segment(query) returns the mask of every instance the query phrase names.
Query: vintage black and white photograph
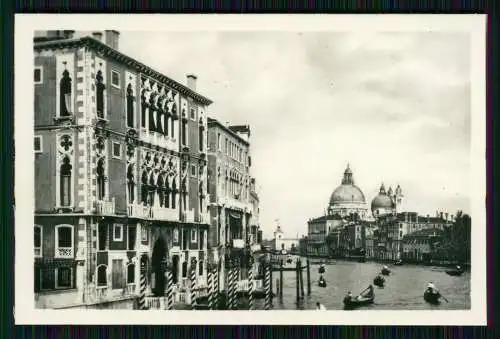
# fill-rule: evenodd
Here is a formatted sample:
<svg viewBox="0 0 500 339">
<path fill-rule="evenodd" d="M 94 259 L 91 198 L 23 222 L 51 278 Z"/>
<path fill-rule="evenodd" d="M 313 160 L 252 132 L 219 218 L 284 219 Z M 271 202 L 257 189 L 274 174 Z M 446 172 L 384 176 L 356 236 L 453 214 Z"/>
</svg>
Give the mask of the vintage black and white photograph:
<svg viewBox="0 0 500 339">
<path fill-rule="evenodd" d="M 484 102 L 483 81 L 484 65 L 482 44 L 477 45 L 477 20 L 462 26 L 445 21 L 435 27 L 413 24 L 413 30 L 378 20 L 384 29 L 347 29 L 364 23 L 360 17 L 340 31 L 338 15 L 327 18 L 330 28 L 313 29 L 290 22 L 273 28 L 273 20 L 239 27 L 232 20 L 221 30 L 216 26 L 190 27 L 188 15 L 183 27 L 163 29 L 170 16 L 158 17 L 145 26 L 102 21 L 66 21 L 58 26 L 48 19 L 31 25 L 19 44 L 31 46 L 24 67 L 29 77 L 21 86 L 33 93 L 33 100 L 24 99 L 23 113 L 16 109 L 16 149 L 26 148 L 22 164 L 17 163 L 16 184 L 32 205 L 16 201 L 16 239 L 21 231 L 26 240 L 22 264 L 16 261 L 16 289 L 22 284 L 17 275 L 23 270 L 23 305 L 41 314 L 92 314 L 98 324 L 100 320 L 94 309 L 119 321 L 170 318 L 178 310 L 213 311 L 212 321 L 229 322 L 216 311 L 231 310 L 235 320 L 255 314 L 269 322 L 278 311 L 298 311 L 281 315 L 281 321 L 301 320 L 301 312 L 311 319 L 374 317 L 385 311 L 424 311 L 441 312 L 444 324 L 454 311 L 485 313 L 485 189 Z M 196 313 L 182 313 L 183 322 L 195 321 Z M 126 318 L 115 311 L 133 311 Z M 479 39 L 485 31 L 479 19 Z"/>
</svg>

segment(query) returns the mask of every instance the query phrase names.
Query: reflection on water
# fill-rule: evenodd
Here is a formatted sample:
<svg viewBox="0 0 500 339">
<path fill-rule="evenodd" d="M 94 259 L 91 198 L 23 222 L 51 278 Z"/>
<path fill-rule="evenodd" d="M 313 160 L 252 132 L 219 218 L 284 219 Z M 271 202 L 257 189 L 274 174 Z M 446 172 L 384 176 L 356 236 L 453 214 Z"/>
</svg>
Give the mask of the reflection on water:
<svg viewBox="0 0 500 339">
<path fill-rule="evenodd" d="M 445 309 L 470 309 L 470 273 L 466 272 L 460 277 L 449 276 L 445 272 L 446 268 L 427 266 L 406 265 L 400 266 L 389 266 L 392 274 L 386 278 L 385 286 L 381 288 L 375 286 L 375 301 L 373 305 L 365 306 L 361 310 L 410 310 Z M 355 295 L 365 289 L 369 284 L 373 284 L 373 279 L 380 271 L 382 265 L 377 263 L 362 263 L 342 261 L 338 261 L 334 264 L 327 265 L 324 276 L 328 284 L 326 288 L 321 288 L 316 285 L 319 275 L 318 271 L 319 265 L 311 265 L 311 295 L 307 297 L 307 288 L 306 275 L 304 271 L 305 298 L 298 305 L 298 309 L 315 309 L 317 301 L 325 305 L 328 310 L 339 310 L 343 308 L 342 299 L 349 290 Z M 273 299 L 273 309 L 296 310 L 295 272 L 283 272 L 284 277 L 283 288 L 283 300 L 278 297 Z M 429 280 L 433 282 L 439 289 L 448 302 L 443 300 L 440 305 L 430 305 L 423 300 L 423 292 Z M 264 300 L 255 300 L 256 308 L 264 310 Z M 273 275 L 274 281 L 280 275 L 276 271 Z"/>
</svg>

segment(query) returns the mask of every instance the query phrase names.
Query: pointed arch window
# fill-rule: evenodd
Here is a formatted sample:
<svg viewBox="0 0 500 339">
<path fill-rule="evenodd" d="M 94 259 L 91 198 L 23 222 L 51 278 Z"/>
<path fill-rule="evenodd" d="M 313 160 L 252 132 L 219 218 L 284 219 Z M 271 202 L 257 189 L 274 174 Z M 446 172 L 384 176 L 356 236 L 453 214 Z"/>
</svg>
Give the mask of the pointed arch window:
<svg viewBox="0 0 500 339">
<path fill-rule="evenodd" d="M 131 84 L 128 84 L 127 89 L 126 101 L 127 121 L 127 127 L 132 128 L 134 128 L 134 122 L 135 118 L 134 113 L 134 106 L 135 98 L 133 90 Z"/>
<path fill-rule="evenodd" d="M 174 177 L 172 181 L 172 186 L 171 193 L 172 195 L 171 208 L 175 209 L 176 207 L 176 201 L 177 185 L 175 177 Z"/>
<path fill-rule="evenodd" d="M 182 121 L 181 141 L 183 146 L 187 146 L 187 121 L 188 120 L 184 119 Z"/>
<path fill-rule="evenodd" d="M 100 200 L 104 200 L 106 192 L 105 191 L 105 169 L 104 158 L 100 158 L 97 163 L 97 167 L 96 171 L 97 177 L 97 199 Z"/>
<path fill-rule="evenodd" d="M 158 108 L 156 110 L 156 131 L 161 134 L 167 134 L 165 133 L 164 132 L 164 128 L 163 130 L 162 123 L 164 122 L 163 115 L 163 110 Z M 159 97 L 158 102 L 159 103 L 162 101 L 162 98 L 160 98 Z M 159 108 L 159 104 L 158 105 Z"/>
<path fill-rule="evenodd" d="M 135 184 L 134 166 L 135 165 L 131 164 L 127 166 L 127 186 L 128 200 L 130 204 L 131 204 L 135 202 Z"/>
<path fill-rule="evenodd" d="M 72 89 L 72 80 L 67 69 L 64 69 L 62 77 L 60 83 L 60 116 L 70 116 L 71 114 Z"/>
<path fill-rule="evenodd" d="M 96 75 L 96 106 L 97 114 L 98 118 L 104 119 L 105 118 L 104 109 L 105 109 L 104 104 L 104 91 L 106 86 L 103 83 L 103 79 L 102 72 L 103 71 L 99 70 Z"/>
<path fill-rule="evenodd" d="M 204 148 L 204 127 L 202 123 L 203 123 L 201 119 L 200 120 L 200 124 L 198 129 L 199 131 L 199 151 L 202 152 L 203 152 Z"/>
<path fill-rule="evenodd" d="M 171 134 L 172 138 L 175 138 L 175 127 L 174 120 L 176 120 L 178 116 L 177 113 L 177 106 L 175 102 L 174 102 L 172 106 L 172 113 L 171 130 Z"/>
<path fill-rule="evenodd" d="M 168 176 L 165 177 L 165 183 L 164 181 L 165 186 L 164 191 L 165 189 L 164 200 L 164 205 L 166 208 L 170 208 L 170 193 L 171 193 Z"/>
<path fill-rule="evenodd" d="M 149 202 L 150 206 L 152 206 L 154 205 L 156 190 L 156 184 L 154 174 L 152 171 L 149 180 Z"/>
<path fill-rule="evenodd" d="M 142 101 L 141 110 L 141 126 L 142 128 L 146 128 L 146 124 L 147 116 L 146 111 L 147 107 L 146 94 L 146 89 L 143 89 L 141 94 L 142 98 L 141 103 Z"/>
<path fill-rule="evenodd" d="M 152 93 L 150 97 L 149 108 L 149 131 L 153 131 L 152 132 L 156 131 L 155 122 L 155 114 L 154 110 L 155 104 L 156 93 Z"/>
<path fill-rule="evenodd" d="M 147 205 L 148 201 L 148 175 L 146 171 L 144 171 L 141 178 L 141 202 L 145 205 Z"/>
<path fill-rule="evenodd" d="M 181 188 L 182 194 L 182 208 L 185 212 L 187 209 L 187 189 L 186 178 L 183 178 L 182 183 L 182 190 Z"/>
<path fill-rule="evenodd" d="M 69 157 L 65 156 L 63 159 L 62 164 L 60 170 L 60 197 L 61 201 L 60 202 L 61 206 L 71 206 L 71 198 L 72 166 Z"/>
<path fill-rule="evenodd" d="M 165 193 L 163 175 L 161 174 L 158 176 L 157 189 L 159 201 L 159 205 L 160 207 L 164 207 Z"/>
<path fill-rule="evenodd" d="M 169 134 L 169 118 L 170 120 L 168 109 L 168 105 L 165 105 L 165 110 L 166 110 L 165 114 L 163 114 L 164 133 L 167 137 Z"/>
</svg>

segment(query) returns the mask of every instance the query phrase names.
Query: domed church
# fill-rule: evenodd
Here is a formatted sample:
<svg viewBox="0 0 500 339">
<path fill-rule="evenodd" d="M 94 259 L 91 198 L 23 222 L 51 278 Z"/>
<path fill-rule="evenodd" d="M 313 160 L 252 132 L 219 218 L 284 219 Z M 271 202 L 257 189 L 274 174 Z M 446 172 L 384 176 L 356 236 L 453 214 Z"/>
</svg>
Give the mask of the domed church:
<svg viewBox="0 0 500 339">
<path fill-rule="evenodd" d="M 390 186 L 387 192 L 383 183 L 382 183 L 378 195 L 374 197 L 371 203 L 371 210 L 374 217 L 376 218 L 381 215 L 398 213 L 402 202 L 403 194 L 400 185 L 397 186 L 394 192 Z"/>
<path fill-rule="evenodd" d="M 367 209 L 365 197 L 362 191 L 354 182 L 353 173 L 348 164 L 341 182 L 341 185 L 334 190 L 330 198 L 328 209 L 328 215 L 333 215 L 337 214 L 344 217 L 354 214 L 358 214 L 361 219 L 364 219 L 367 213 Z"/>
</svg>

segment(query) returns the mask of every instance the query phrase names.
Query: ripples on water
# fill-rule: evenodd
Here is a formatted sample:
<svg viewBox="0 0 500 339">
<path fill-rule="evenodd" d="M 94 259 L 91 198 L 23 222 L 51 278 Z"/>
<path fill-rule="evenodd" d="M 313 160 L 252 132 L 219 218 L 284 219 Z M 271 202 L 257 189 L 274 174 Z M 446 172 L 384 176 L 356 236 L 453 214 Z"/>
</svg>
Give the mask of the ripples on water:
<svg viewBox="0 0 500 339">
<path fill-rule="evenodd" d="M 460 277 L 450 276 L 445 273 L 446 268 L 427 266 L 408 265 L 398 266 L 388 265 L 391 271 L 391 275 L 387 277 L 383 288 L 375 287 L 375 299 L 374 304 L 360 308 L 362 310 L 416 310 L 441 309 L 452 309 L 459 310 L 470 309 L 470 272 L 466 272 Z M 303 273 L 304 281 L 305 298 L 299 302 L 299 309 L 315 309 L 317 301 L 325 305 L 328 310 L 339 310 L 343 308 L 342 299 L 349 290 L 356 295 L 373 283 L 373 279 L 380 271 L 383 264 L 369 262 L 365 263 L 338 261 L 334 264 L 327 265 L 324 276 L 328 284 L 326 288 L 321 288 L 316 285 L 319 275 L 318 271 L 319 265 L 311 265 L 311 295 L 307 297 L 307 278 L 305 269 Z M 284 280 L 283 285 L 283 300 L 276 296 L 273 300 L 273 309 L 292 310 L 297 310 L 296 299 L 295 272 L 283 272 Z M 426 303 L 423 299 L 423 293 L 429 280 L 434 283 L 448 302 L 443 300 L 439 305 L 433 305 Z M 256 300 L 256 308 L 264 309 L 264 300 Z M 279 278 L 279 272 L 273 272 L 273 288 L 276 288 L 276 278 Z"/>
</svg>

